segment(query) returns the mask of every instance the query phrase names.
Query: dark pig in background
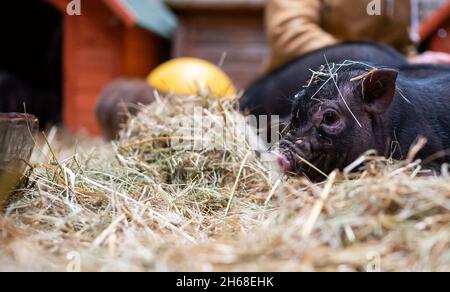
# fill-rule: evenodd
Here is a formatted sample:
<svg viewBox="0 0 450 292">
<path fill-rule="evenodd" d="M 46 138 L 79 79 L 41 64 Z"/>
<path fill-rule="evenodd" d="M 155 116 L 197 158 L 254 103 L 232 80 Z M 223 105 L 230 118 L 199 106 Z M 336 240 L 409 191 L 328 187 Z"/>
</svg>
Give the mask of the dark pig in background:
<svg viewBox="0 0 450 292">
<path fill-rule="evenodd" d="M 347 61 L 345 65 L 327 64 L 322 71 L 315 73 L 309 86 L 296 95 L 289 125 L 280 143 L 279 150 L 275 151 L 278 163 L 288 173 L 305 175 L 314 180 L 324 179 L 321 173 L 329 173 L 336 169 L 343 169 L 369 149 L 377 150 L 379 154 L 396 159 L 404 159 L 410 148 L 421 135 L 428 141 L 415 158 L 432 159 L 436 164 L 450 161 L 446 150 L 450 149 L 450 68 L 443 66 L 422 65 L 416 66 L 404 66 L 399 69 L 382 68 Z"/>
<path fill-rule="evenodd" d="M 346 60 L 356 60 L 395 68 L 407 64 L 406 59 L 400 54 L 393 49 L 384 45 L 368 42 L 350 42 L 331 46 L 312 52 L 295 60 L 279 69 L 260 79 L 247 89 L 243 97 L 240 102 L 240 108 L 242 112 L 258 116 L 263 115 L 278 115 L 283 119 L 290 115 L 292 107 L 293 98 L 302 88 L 307 83 L 311 76 L 311 70 L 316 70 L 325 63 L 325 56 L 330 63 L 340 63 Z"/>
<path fill-rule="evenodd" d="M 98 100 L 96 111 L 97 120 L 106 139 L 116 139 L 119 132 L 130 116 L 136 115 L 139 111 L 138 106 L 140 104 L 146 105 L 151 103 L 155 100 L 154 95 L 154 90 L 144 79 L 131 79 L 121 78 L 110 83 L 101 93 Z"/>
</svg>

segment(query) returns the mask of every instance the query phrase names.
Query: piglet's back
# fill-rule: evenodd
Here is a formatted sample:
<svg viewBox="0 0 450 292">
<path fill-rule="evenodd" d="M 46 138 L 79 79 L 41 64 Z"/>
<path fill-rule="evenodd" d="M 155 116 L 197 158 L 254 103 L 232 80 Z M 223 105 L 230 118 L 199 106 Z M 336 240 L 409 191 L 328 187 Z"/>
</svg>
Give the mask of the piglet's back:
<svg viewBox="0 0 450 292">
<path fill-rule="evenodd" d="M 424 116 L 432 129 L 440 140 L 444 149 L 450 149 L 450 67 L 441 65 L 411 65 L 400 68 L 399 81 L 397 86 L 397 90 L 401 99 L 406 98 L 411 102 L 417 112 Z"/>
</svg>

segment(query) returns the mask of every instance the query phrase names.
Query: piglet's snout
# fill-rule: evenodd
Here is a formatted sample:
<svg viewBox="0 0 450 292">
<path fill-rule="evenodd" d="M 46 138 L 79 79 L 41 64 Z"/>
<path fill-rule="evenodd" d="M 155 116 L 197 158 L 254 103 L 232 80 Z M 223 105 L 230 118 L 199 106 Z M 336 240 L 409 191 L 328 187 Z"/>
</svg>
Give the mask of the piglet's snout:
<svg viewBox="0 0 450 292">
<path fill-rule="evenodd" d="M 280 148 L 285 149 L 290 149 L 296 153 L 294 154 L 300 156 L 305 159 L 309 159 L 312 155 L 313 151 L 311 142 L 306 140 L 299 139 L 295 141 L 293 141 L 283 140 L 280 144 Z"/>
<path fill-rule="evenodd" d="M 273 155 L 274 161 L 283 172 L 290 172 L 292 169 L 292 164 L 286 156 L 279 151 L 272 151 L 271 154 Z"/>
</svg>

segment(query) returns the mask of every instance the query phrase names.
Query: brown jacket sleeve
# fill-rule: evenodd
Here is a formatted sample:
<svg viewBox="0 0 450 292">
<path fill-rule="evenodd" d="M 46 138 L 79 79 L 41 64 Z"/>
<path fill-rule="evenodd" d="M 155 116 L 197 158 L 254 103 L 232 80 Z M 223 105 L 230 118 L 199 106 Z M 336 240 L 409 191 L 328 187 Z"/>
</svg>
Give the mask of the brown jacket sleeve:
<svg viewBox="0 0 450 292">
<path fill-rule="evenodd" d="M 274 69 L 286 63 L 296 57 L 326 46 L 335 44 L 339 41 L 320 27 L 320 0 L 268 0 L 266 8 L 266 28 L 271 49 L 271 57 L 269 66 L 269 70 Z"/>
</svg>

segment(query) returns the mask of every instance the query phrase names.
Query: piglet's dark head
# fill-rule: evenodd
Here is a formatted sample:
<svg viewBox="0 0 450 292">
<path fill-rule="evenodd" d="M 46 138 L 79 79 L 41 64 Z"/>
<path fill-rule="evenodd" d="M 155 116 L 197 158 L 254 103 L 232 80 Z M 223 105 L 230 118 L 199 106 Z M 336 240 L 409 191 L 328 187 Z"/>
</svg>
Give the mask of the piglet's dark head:
<svg viewBox="0 0 450 292">
<path fill-rule="evenodd" d="M 390 69 L 371 69 L 363 65 L 356 65 L 352 64 L 333 70 L 333 79 L 328 68 L 321 72 L 315 73 L 311 82 L 296 98 L 293 108 L 291 121 L 282 138 L 279 150 L 275 151 L 279 165 L 288 173 L 296 175 L 305 175 L 314 180 L 319 180 L 324 178 L 322 173 L 327 174 L 336 169 L 343 169 L 355 160 L 366 151 L 372 149 L 380 149 L 380 144 L 384 143 L 381 132 L 383 127 L 382 116 L 389 108 L 394 99 L 396 91 L 397 72 Z"/>
</svg>

